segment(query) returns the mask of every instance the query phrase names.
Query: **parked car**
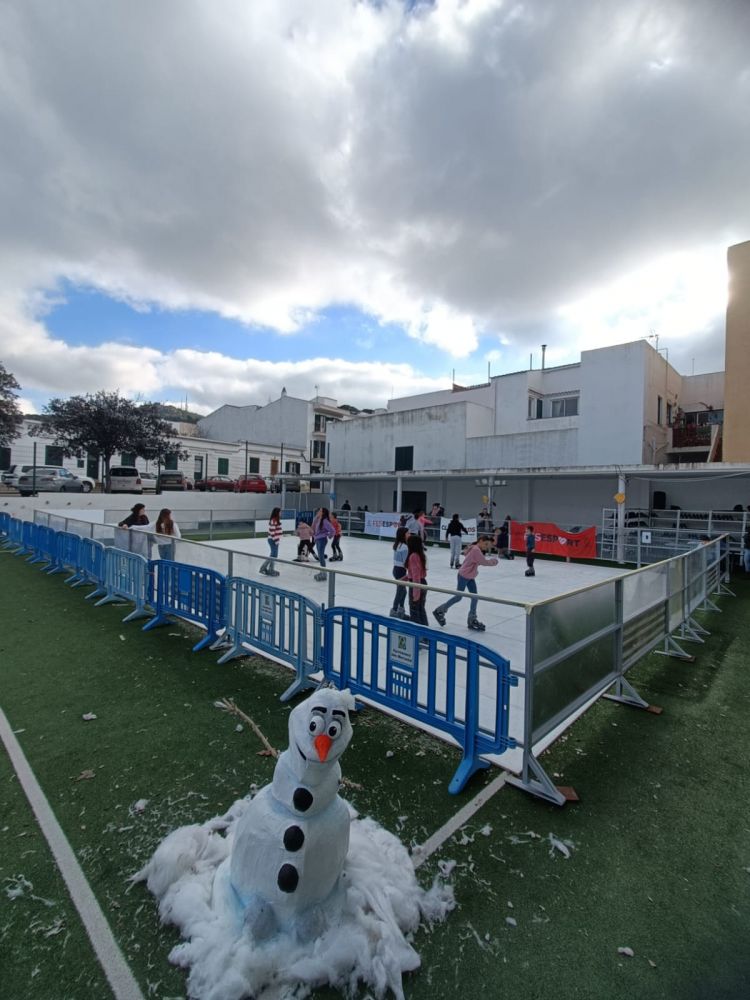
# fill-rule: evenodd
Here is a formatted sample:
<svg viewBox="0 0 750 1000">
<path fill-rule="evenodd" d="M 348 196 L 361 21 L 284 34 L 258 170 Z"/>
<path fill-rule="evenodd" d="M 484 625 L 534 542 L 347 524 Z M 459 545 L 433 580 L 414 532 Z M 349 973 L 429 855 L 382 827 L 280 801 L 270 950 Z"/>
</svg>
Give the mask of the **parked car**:
<svg viewBox="0 0 750 1000">
<path fill-rule="evenodd" d="M 143 492 L 155 492 L 157 487 L 157 476 L 155 473 L 145 472 L 138 472 L 141 479 Z"/>
<path fill-rule="evenodd" d="M 265 479 L 258 475 L 241 475 L 238 479 L 235 486 L 235 492 L 243 492 L 266 493 L 268 489 Z"/>
<path fill-rule="evenodd" d="M 36 492 L 74 492 L 89 493 L 92 489 L 92 480 L 88 478 L 80 478 L 74 475 L 64 468 L 48 466 L 37 466 L 35 472 L 33 466 L 29 466 L 29 471 L 20 475 L 18 479 L 17 488 L 22 496 L 30 496 L 36 487 Z"/>
<path fill-rule="evenodd" d="M 216 474 L 205 479 L 195 481 L 195 489 L 203 491 L 231 491 L 235 490 L 235 480 L 229 476 Z"/>
<path fill-rule="evenodd" d="M 136 467 L 126 466 L 115 466 L 110 468 L 109 472 L 110 488 L 110 493 L 125 493 L 142 494 L 143 490 L 143 486 L 140 474 Z"/>
<path fill-rule="evenodd" d="M 271 492 L 282 492 L 282 479 L 274 477 L 268 481 L 268 487 Z M 285 492 L 301 492 L 300 482 L 299 480 L 286 480 L 285 485 Z"/>
<path fill-rule="evenodd" d="M 1 479 L 3 484 L 9 487 L 17 488 L 20 476 L 33 473 L 34 466 L 31 464 L 26 465 L 14 464 L 2 473 Z M 84 492 L 90 492 L 94 490 L 96 486 L 96 481 L 89 477 L 74 473 L 75 477 L 85 483 Z M 37 472 L 41 469 L 60 468 L 56 466 L 44 466 L 39 464 L 36 466 Z"/>
<path fill-rule="evenodd" d="M 160 491 L 185 491 L 193 488 L 193 482 L 182 471 L 162 471 L 159 475 L 157 481 L 157 486 Z"/>
</svg>

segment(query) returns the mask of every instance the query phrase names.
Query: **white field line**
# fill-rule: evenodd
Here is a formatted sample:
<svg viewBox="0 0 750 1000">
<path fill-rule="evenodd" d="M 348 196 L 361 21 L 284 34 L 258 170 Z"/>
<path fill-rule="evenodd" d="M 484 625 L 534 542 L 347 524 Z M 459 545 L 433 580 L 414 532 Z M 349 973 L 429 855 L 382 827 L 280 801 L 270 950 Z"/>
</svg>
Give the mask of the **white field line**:
<svg viewBox="0 0 750 1000">
<path fill-rule="evenodd" d="M 507 775 L 503 773 L 497 777 L 481 792 L 469 802 L 456 814 L 421 845 L 414 847 L 412 851 L 412 862 L 415 869 L 419 868 L 431 855 L 441 848 L 443 844 L 503 787 L 507 780 Z"/>
<path fill-rule="evenodd" d="M 19 780 L 49 846 L 83 923 L 96 955 L 117 1000 L 144 1000 L 143 995 L 115 940 L 109 925 L 79 864 L 9 724 L 4 712 L 0 708 L 0 735 Z"/>
</svg>

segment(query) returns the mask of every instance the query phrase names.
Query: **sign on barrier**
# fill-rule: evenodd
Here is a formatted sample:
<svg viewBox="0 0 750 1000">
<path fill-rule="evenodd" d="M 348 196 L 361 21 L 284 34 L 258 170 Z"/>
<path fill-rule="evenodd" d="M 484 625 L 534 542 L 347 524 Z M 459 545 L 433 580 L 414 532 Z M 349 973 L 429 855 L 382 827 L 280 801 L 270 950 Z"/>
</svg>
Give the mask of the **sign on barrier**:
<svg viewBox="0 0 750 1000">
<path fill-rule="evenodd" d="M 265 652 L 291 665 L 296 671 L 296 680 L 280 697 L 285 702 L 302 691 L 315 686 L 309 675 L 320 670 L 321 649 L 322 613 L 321 606 L 303 596 L 239 577 L 231 577 L 226 581 L 227 595 L 227 624 L 224 638 L 230 640 L 230 649 L 222 655 L 218 662 L 223 663 L 235 657 L 247 654 L 248 647 Z"/>
<path fill-rule="evenodd" d="M 518 679 L 510 673 L 510 662 L 495 652 L 463 637 L 433 631 L 413 624 L 350 608 L 335 607 L 323 612 L 324 630 L 323 665 L 325 679 L 341 689 L 348 687 L 356 695 L 452 737 L 463 749 L 463 758 L 449 786 L 451 794 L 459 793 L 474 773 L 491 765 L 481 755 L 497 755 L 516 747 L 516 741 L 508 735 L 509 709 L 509 688 L 518 685 Z"/>
<path fill-rule="evenodd" d="M 152 599 L 156 613 L 155 617 L 143 627 L 145 631 L 168 623 L 171 617 L 178 617 L 203 626 L 208 634 L 192 648 L 197 651 L 218 641 L 220 632 L 226 625 L 226 578 L 216 571 L 166 560 L 152 560 L 148 564 L 152 582 Z"/>
<path fill-rule="evenodd" d="M 110 547 L 105 550 L 105 572 L 104 576 L 105 596 L 95 603 L 97 607 L 122 600 L 129 601 L 135 605 L 135 609 L 122 620 L 126 622 L 151 614 L 146 606 L 148 562 L 140 555 Z"/>
</svg>

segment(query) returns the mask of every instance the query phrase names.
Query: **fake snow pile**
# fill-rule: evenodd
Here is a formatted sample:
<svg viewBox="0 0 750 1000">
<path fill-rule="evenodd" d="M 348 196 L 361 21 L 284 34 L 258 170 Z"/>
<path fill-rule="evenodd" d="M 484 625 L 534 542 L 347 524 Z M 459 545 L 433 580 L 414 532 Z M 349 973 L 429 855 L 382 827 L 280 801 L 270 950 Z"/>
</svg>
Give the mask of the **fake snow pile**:
<svg viewBox="0 0 750 1000">
<path fill-rule="evenodd" d="M 318 692 L 290 714 L 290 747 L 278 760 L 273 781 L 256 795 L 237 801 L 225 816 L 173 831 L 133 880 L 144 881 L 158 900 L 161 919 L 178 927 L 185 941 L 171 950 L 170 961 L 188 970 L 188 995 L 201 1000 L 302 1000 L 316 987 L 329 984 L 349 994 L 362 982 L 379 998 L 389 992 L 403 1000 L 402 975 L 419 967 L 420 960 L 409 939 L 423 920 L 429 924 L 443 920 L 454 904 L 452 889 L 437 880 L 427 892 L 418 885 L 410 856 L 401 842 L 371 819 L 361 819 L 335 794 L 341 772 L 337 761 L 352 736 L 349 721 L 340 705 L 343 692 Z M 338 871 L 330 861 L 339 852 Z M 336 825 L 326 822 L 337 812 Z M 277 847 L 283 838 L 286 852 Z"/>
</svg>

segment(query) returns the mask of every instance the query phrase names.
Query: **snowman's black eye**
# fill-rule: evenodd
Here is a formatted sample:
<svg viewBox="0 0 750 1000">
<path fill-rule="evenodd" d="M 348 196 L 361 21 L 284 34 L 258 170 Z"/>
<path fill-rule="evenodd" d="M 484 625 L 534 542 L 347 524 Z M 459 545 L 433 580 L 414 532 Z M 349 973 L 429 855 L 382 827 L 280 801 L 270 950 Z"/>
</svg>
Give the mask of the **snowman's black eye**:
<svg viewBox="0 0 750 1000">
<path fill-rule="evenodd" d="M 339 723 L 334 721 L 330 725 L 327 731 L 328 735 L 331 739 L 336 739 L 339 735 L 341 731 L 341 727 Z"/>
<path fill-rule="evenodd" d="M 312 718 L 309 724 L 309 731 L 313 734 L 317 734 L 323 731 L 325 726 L 325 720 L 321 717 L 316 716 Z"/>
</svg>

